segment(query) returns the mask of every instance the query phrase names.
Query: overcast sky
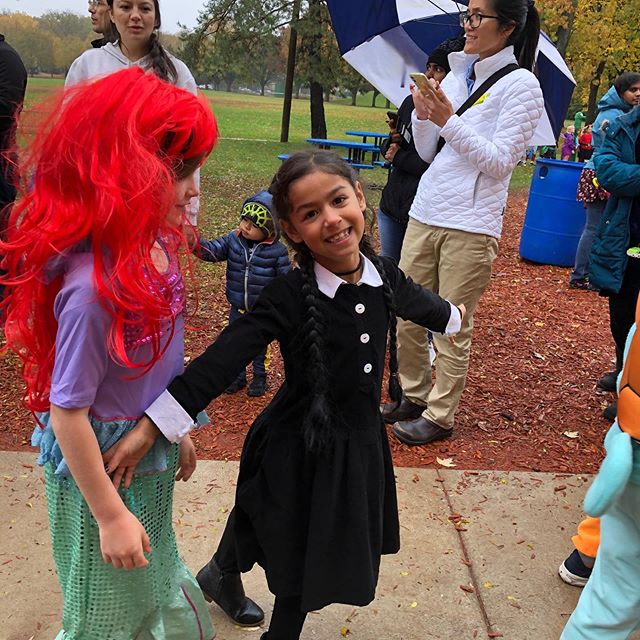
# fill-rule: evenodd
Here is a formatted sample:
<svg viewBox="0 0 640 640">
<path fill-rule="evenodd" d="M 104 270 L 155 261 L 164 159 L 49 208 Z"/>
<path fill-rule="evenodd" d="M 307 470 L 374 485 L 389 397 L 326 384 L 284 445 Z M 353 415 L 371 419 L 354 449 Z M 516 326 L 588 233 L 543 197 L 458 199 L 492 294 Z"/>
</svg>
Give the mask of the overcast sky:
<svg viewBox="0 0 640 640">
<path fill-rule="evenodd" d="M 185 25 L 189 28 L 195 27 L 198 13 L 204 4 L 204 0 L 160 0 L 162 15 L 162 29 L 168 32 L 176 32 L 178 28 L 178 22 Z M 61 11 L 68 10 L 87 15 L 87 3 L 80 0 L 0 0 L 0 10 L 19 11 L 36 16 L 53 9 Z"/>
</svg>

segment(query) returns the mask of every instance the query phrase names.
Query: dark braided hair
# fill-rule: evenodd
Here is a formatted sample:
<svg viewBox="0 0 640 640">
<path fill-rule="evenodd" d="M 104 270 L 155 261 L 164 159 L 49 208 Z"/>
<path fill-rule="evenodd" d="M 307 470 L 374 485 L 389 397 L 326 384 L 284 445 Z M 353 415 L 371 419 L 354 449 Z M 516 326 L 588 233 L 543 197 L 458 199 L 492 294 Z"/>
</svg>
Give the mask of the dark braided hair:
<svg viewBox="0 0 640 640">
<path fill-rule="evenodd" d="M 160 11 L 159 0 L 153 0 L 155 10 L 156 22 L 155 26 L 156 30 L 151 35 L 148 43 L 149 47 L 148 54 L 151 61 L 151 67 L 156 75 L 161 79 L 176 85 L 178 78 L 178 74 L 175 65 L 166 51 L 160 42 L 158 31 L 161 26 L 161 15 Z M 113 10 L 113 6 L 114 0 L 106 0 L 111 10 Z M 119 35 L 115 26 L 113 24 L 113 31 Z"/>
<path fill-rule="evenodd" d="M 325 359 L 325 348 L 324 339 L 326 320 L 325 308 L 320 296 L 314 270 L 314 258 L 306 245 L 293 241 L 282 228 L 282 235 L 296 253 L 295 259 L 299 266 L 302 278 L 302 294 L 306 310 L 304 323 L 301 332 L 304 348 L 308 357 L 308 370 L 314 373 L 311 383 L 311 404 L 304 418 L 303 431 L 306 446 L 309 451 L 320 452 L 330 444 L 334 436 L 337 419 L 328 394 L 329 389 L 328 370 Z M 292 154 L 282 165 L 271 182 L 270 191 L 273 195 L 274 207 L 277 219 L 288 221 L 291 211 L 288 195 L 292 183 L 317 170 L 342 177 L 355 188 L 359 181 L 353 168 L 333 153 L 325 151 L 302 151 Z M 384 267 L 366 232 L 360 242 L 360 250 L 375 266 L 383 282 L 383 295 L 388 310 L 390 342 L 389 346 L 390 360 L 389 394 L 392 400 L 399 403 L 402 393 L 398 378 L 397 345 L 397 323 L 393 293 Z"/>
</svg>

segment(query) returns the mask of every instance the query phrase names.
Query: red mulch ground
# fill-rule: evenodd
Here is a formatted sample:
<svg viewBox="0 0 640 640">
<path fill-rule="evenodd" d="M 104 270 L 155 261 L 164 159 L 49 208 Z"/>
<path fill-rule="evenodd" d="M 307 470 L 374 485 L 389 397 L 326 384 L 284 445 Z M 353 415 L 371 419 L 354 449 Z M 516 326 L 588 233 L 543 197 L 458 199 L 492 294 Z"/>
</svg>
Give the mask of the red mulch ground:
<svg viewBox="0 0 640 640">
<path fill-rule="evenodd" d="M 601 444 L 609 423 L 600 414 L 612 396 L 595 391 L 595 380 L 612 367 L 613 346 L 608 330 L 607 302 L 595 293 L 571 290 L 567 286 L 569 270 L 526 263 L 518 258 L 518 246 L 526 202 L 526 193 L 512 195 L 505 217 L 504 233 L 492 280 L 476 314 L 474 340 L 468 384 L 457 417 L 454 438 L 444 443 L 410 448 L 390 438 L 396 465 L 422 467 L 437 465 L 436 458 L 451 458 L 458 469 L 530 470 L 579 473 L 596 471 L 602 453 Z M 245 432 L 276 389 L 282 376 L 282 362 L 275 348 L 270 375 L 271 391 L 262 399 L 250 399 L 244 392 L 219 398 L 208 408 L 215 428 L 202 430 L 195 438 L 201 458 L 238 460 Z M 21 389 L 12 358 L 0 358 L 0 449 L 27 451 L 32 422 L 19 404 Z M 188 334 L 187 354 L 196 356 L 227 322 L 221 266 L 213 276 L 207 276 L 207 290 L 200 291 L 198 321 L 208 329 Z M 577 432 L 575 439 L 563 434 Z"/>
</svg>

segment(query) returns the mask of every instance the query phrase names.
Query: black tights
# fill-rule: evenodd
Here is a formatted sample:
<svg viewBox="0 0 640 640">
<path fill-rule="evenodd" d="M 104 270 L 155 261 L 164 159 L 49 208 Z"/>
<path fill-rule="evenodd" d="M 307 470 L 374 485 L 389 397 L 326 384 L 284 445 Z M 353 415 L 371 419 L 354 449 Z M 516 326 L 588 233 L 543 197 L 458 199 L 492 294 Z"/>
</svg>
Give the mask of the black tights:
<svg viewBox="0 0 640 640">
<path fill-rule="evenodd" d="M 640 285 L 640 259 L 629 257 L 620 292 L 609 297 L 610 324 L 611 331 L 616 347 L 616 372 L 621 371 L 623 363 L 623 354 L 628 333 L 635 320 L 635 313 Z"/>
<path fill-rule="evenodd" d="M 266 640 L 299 640 L 306 617 L 307 613 L 301 610 L 301 599 L 299 596 L 293 597 L 281 597 L 277 596 L 275 599 L 274 607 Z"/>
</svg>

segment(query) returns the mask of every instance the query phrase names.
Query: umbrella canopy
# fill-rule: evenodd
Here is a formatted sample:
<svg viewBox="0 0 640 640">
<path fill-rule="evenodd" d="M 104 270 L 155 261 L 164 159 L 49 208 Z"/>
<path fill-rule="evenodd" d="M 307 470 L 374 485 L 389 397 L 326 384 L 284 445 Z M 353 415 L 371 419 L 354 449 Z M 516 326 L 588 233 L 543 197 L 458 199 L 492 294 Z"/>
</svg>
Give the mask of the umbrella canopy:
<svg viewBox="0 0 640 640">
<path fill-rule="evenodd" d="M 395 105 L 400 105 L 409 92 L 410 72 L 423 71 L 429 53 L 443 41 L 461 34 L 458 15 L 469 1 L 436 0 L 327 0 L 335 33 L 343 58 Z M 564 60 L 546 34 L 540 34 L 536 70 L 545 99 L 545 110 L 531 144 L 536 145 L 555 144 L 560 134 L 575 85 L 575 81 Z"/>
</svg>

